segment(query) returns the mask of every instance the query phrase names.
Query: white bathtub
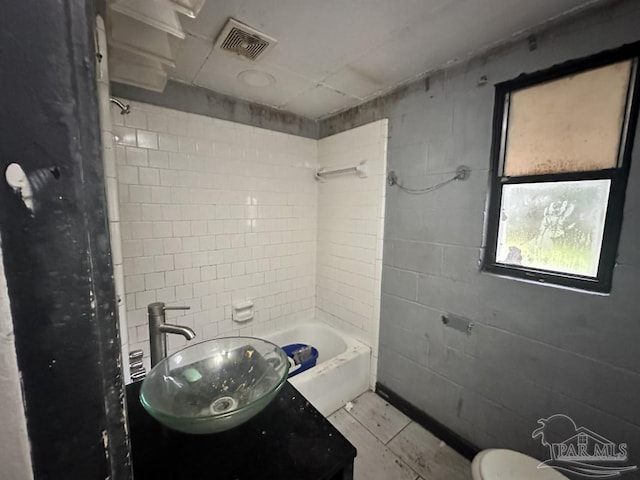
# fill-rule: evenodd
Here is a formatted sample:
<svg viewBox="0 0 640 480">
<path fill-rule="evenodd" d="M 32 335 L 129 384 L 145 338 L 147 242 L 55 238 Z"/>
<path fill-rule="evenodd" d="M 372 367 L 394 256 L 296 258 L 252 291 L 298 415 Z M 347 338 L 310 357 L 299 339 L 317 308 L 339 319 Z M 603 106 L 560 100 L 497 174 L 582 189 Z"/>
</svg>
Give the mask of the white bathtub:
<svg viewBox="0 0 640 480">
<path fill-rule="evenodd" d="M 371 351 L 369 347 L 325 324 L 316 322 L 300 324 L 287 329 L 260 336 L 280 346 L 295 343 L 302 343 L 311 345 L 318 349 L 319 354 L 316 366 L 289 379 L 290 383 L 302 393 L 323 415 L 328 416 L 349 401 L 368 390 L 371 355 Z"/>
</svg>

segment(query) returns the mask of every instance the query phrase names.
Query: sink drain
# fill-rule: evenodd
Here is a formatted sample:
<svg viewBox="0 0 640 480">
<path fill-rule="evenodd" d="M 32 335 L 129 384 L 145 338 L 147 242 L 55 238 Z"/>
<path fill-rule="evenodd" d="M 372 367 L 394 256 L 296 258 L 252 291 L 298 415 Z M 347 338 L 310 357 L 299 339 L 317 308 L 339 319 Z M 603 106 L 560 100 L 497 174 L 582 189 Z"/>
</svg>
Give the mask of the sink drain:
<svg viewBox="0 0 640 480">
<path fill-rule="evenodd" d="M 210 411 L 214 414 L 224 413 L 234 409 L 237 405 L 237 401 L 233 397 L 225 396 L 226 397 L 221 397 L 212 402 L 210 406 Z"/>
</svg>

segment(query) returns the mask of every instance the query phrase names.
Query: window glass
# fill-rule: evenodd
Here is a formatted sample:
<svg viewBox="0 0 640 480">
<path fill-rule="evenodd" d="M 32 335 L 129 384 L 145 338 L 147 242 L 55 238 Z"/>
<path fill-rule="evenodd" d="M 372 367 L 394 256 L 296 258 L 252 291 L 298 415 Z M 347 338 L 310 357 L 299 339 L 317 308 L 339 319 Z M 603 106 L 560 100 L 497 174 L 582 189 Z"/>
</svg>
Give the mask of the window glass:
<svg viewBox="0 0 640 480">
<path fill-rule="evenodd" d="M 610 180 L 563 181 L 542 183 L 509 184 L 503 185 L 496 258 L 498 263 L 593 277 L 597 276 L 610 184 Z"/>
<path fill-rule="evenodd" d="M 504 176 L 515 176 L 597 170 L 616 167 L 618 159 L 618 152 L 623 124 L 632 62 L 624 61 L 512 92 L 509 99 L 508 130 L 505 148 Z"/>
</svg>

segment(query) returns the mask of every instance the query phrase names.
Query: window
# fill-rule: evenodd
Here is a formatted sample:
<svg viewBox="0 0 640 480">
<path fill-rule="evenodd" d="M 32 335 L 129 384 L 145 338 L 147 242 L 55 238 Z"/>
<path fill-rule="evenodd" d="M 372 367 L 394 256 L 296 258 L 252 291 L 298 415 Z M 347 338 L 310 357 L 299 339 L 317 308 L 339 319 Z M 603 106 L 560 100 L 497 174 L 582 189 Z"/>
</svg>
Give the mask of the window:
<svg viewBox="0 0 640 480">
<path fill-rule="evenodd" d="M 625 192 L 638 110 L 637 88 L 639 43 L 610 52 L 572 62 L 497 85 L 494 115 L 492 158 L 492 183 L 483 269 L 495 273 L 600 292 L 609 292 L 621 226 Z"/>
</svg>

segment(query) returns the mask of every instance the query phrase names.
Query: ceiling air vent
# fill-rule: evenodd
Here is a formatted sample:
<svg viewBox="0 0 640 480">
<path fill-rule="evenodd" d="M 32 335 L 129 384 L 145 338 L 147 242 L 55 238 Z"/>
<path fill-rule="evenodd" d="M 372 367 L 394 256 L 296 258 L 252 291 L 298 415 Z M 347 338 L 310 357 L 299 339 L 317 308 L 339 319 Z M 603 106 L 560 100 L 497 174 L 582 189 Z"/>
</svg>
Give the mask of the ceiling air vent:
<svg viewBox="0 0 640 480">
<path fill-rule="evenodd" d="M 218 37 L 215 46 L 219 49 L 237 54 L 247 58 L 251 60 L 256 61 L 277 43 L 277 40 L 264 34 L 249 26 L 230 18 Z"/>
</svg>

